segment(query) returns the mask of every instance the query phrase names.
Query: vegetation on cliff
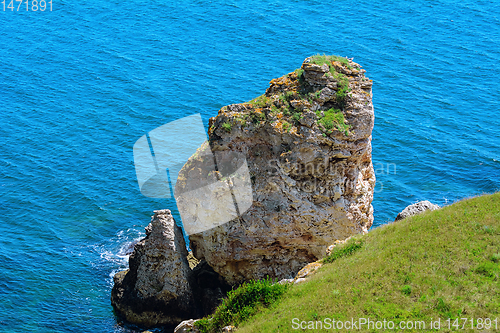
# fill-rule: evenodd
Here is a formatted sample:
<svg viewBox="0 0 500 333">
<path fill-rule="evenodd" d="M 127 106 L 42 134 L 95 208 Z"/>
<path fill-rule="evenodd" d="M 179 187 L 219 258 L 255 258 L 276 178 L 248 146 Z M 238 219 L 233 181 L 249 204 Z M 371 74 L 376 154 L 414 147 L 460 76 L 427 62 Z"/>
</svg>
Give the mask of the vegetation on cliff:
<svg viewBox="0 0 500 333">
<path fill-rule="evenodd" d="M 290 287 L 286 284 L 277 284 L 267 278 L 266 280 L 254 281 L 243 283 L 240 287 L 229 292 L 226 299 L 222 303 L 216 310 L 212 316 L 204 318 L 198 321 L 196 325 L 203 333 L 216 333 L 222 328 L 232 323 L 239 323 L 248 319 L 263 307 L 269 306 L 278 300 L 285 292 Z"/>
<path fill-rule="evenodd" d="M 475 327 L 480 323 L 485 324 L 485 318 L 498 319 L 500 312 L 500 193 L 465 200 L 435 211 L 428 212 L 377 228 L 363 236 L 356 236 L 344 245 L 339 247 L 325 260 L 325 264 L 308 281 L 292 286 L 276 301 L 265 308 L 260 305 L 256 314 L 243 322 L 233 321 L 239 327 L 238 332 L 292 332 L 292 319 L 314 323 L 329 318 L 342 321 L 360 318 L 369 318 L 373 321 L 393 321 L 397 325 L 403 321 L 416 320 L 425 322 L 428 330 L 430 322 L 441 318 L 441 328 L 447 329 L 447 319 L 451 317 L 450 324 L 464 325 L 462 318 L 473 318 Z M 228 312 L 237 312 L 238 308 L 226 308 Z"/>
<path fill-rule="evenodd" d="M 337 56 L 317 55 L 308 58 L 302 67 L 282 77 L 272 80 L 265 94 L 261 95 L 246 103 L 242 103 L 244 110 L 234 120 L 243 128 L 251 124 L 261 126 L 267 122 L 279 131 L 292 133 L 296 132 L 304 113 L 308 111 L 315 111 L 317 116 L 317 125 L 325 135 L 338 131 L 348 136 L 351 125 L 347 124 L 344 115 L 344 110 L 348 99 L 348 95 L 351 90 L 349 77 L 355 76 L 364 72 L 359 65 L 345 58 Z M 328 81 L 332 83 L 331 88 L 323 92 L 318 80 L 313 84 L 304 79 L 304 69 L 311 65 L 326 66 L 327 70 L 322 74 L 324 82 Z M 319 105 L 323 105 L 325 99 L 329 99 L 330 108 L 326 111 L 319 111 Z M 226 122 L 223 126 L 226 131 L 231 132 L 232 123 Z M 334 96 L 333 100 L 327 93 Z M 223 108 L 222 113 L 228 110 Z"/>
</svg>

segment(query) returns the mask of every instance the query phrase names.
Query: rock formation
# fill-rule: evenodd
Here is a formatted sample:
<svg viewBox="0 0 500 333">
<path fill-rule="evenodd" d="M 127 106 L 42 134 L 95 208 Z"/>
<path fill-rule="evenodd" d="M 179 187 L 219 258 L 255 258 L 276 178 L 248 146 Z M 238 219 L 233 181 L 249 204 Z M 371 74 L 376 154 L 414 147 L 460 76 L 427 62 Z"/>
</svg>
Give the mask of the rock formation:
<svg viewBox="0 0 500 333">
<path fill-rule="evenodd" d="M 130 322 L 148 327 L 160 325 L 176 325 L 184 319 L 199 315 L 194 301 L 191 283 L 192 277 L 192 272 L 188 264 L 186 247 L 182 231 L 176 224 L 169 210 L 159 210 L 154 212 L 151 223 L 146 227 L 146 237 L 135 245 L 134 250 L 129 259 L 129 270 L 117 273 L 114 277 L 114 285 L 111 297 L 112 303 L 119 315 Z"/>
<path fill-rule="evenodd" d="M 194 256 L 189 260 L 182 232 L 175 222 L 169 210 L 157 210 L 146 230 L 146 237 L 135 245 L 129 260 L 129 270 L 115 274 L 111 299 L 116 312 L 128 321 L 142 326 L 177 325 L 183 320 L 210 314 L 232 286 L 253 279 L 271 278 L 276 279 L 293 278 L 304 266 L 323 257 L 329 245 L 355 234 L 367 232 L 373 222 L 372 202 L 375 179 L 371 158 L 371 134 L 374 122 L 371 87 L 372 83 L 358 64 L 345 58 L 330 56 L 313 56 L 305 60 L 300 69 L 272 81 L 266 93 L 247 103 L 230 105 L 222 108 L 217 117 L 210 119 L 209 140 L 192 156 L 179 173 L 175 193 L 177 202 Z M 313 263 L 300 272 L 298 280 L 318 268 L 319 264 Z M 177 329 L 184 330 L 192 328 L 193 322 L 186 322 Z"/>
<path fill-rule="evenodd" d="M 406 218 L 410 216 L 416 215 L 428 210 L 435 210 L 440 208 L 440 206 L 430 203 L 432 202 L 426 201 L 421 201 L 414 204 L 407 206 L 403 211 L 399 213 L 395 219 L 395 221 L 398 221 Z"/>
<path fill-rule="evenodd" d="M 265 94 L 247 103 L 230 105 L 222 108 L 215 118 L 210 119 L 209 146 L 200 148 L 201 153 L 195 154 L 180 172 L 176 192 L 181 193 L 186 185 L 183 180 L 198 174 L 207 161 L 203 159 L 203 150 L 209 149 L 216 155 L 218 164 L 232 165 L 234 170 L 246 162 L 250 173 L 253 203 L 247 211 L 237 211 L 238 216 L 230 221 L 215 221 L 228 203 L 222 201 L 210 208 L 214 213 L 210 221 L 200 221 L 203 225 L 213 224 L 213 228 L 189 235 L 195 258 L 203 259 L 230 284 L 268 277 L 280 279 L 293 277 L 305 265 L 324 256 L 326 248 L 336 240 L 344 239 L 354 234 L 367 232 L 373 222 L 372 202 L 375 179 L 371 158 L 371 134 L 374 122 L 371 87 L 373 82 L 366 77 L 361 66 L 345 58 L 329 56 L 315 56 L 306 59 L 300 69 L 272 81 Z M 221 175 L 212 175 L 213 179 L 221 179 Z"/>
</svg>

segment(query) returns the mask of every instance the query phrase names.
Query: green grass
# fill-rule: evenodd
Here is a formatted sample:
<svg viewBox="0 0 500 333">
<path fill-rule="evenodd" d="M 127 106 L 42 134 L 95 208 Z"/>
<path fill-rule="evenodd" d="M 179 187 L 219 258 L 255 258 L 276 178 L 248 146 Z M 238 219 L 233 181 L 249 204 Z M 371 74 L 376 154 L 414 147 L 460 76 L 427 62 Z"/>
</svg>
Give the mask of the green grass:
<svg viewBox="0 0 500 333">
<path fill-rule="evenodd" d="M 250 116 L 254 124 L 260 123 L 260 122 L 265 120 L 265 114 L 262 112 L 256 113 L 258 112 L 253 112 L 255 113 L 251 113 Z"/>
<path fill-rule="evenodd" d="M 341 63 L 347 67 L 352 68 L 349 64 L 349 63 L 348 59 L 343 57 L 332 55 L 324 55 L 317 54 L 315 55 L 310 57 L 310 61 L 311 63 L 319 65 L 328 64 L 330 65 L 332 61 L 336 61 Z"/>
<path fill-rule="evenodd" d="M 272 105 L 271 106 L 271 113 L 274 115 L 278 114 L 280 111 L 279 107 L 278 109 L 274 104 Z"/>
<path fill-rule="evenodd" d="M 228 132 L 231 132 L 231 124 L 226 122 L 222 124 L 222 128 Z"/>
<path fill-rule="evenodd" d="M 218 332 L 224 327 L 230 324 L 237 324 L 247 319 L 262 308 L 270 305 L 275 302 L 278 298 L 284 294 L 288 287 L 288 285 L 273 284 L 272 280 L 264 280 L 260 281 L 253 281 L 245 283 L 238 288 L 229 292 L 228 296 L 218 308 L 211 318 L 203 318 L 195 324 L 204 333 L 213 333 Z"/>
<path fill-rule="evenodd" d="M 336 260 L 340 258 L 352 255 L 354 252 L 361 248 L 363 244 L 362 240 L 356 237 L 353 237 L 348 241 L 346 245 L 342 246 L 336 246 L 333 250 L 331 254 L 322 260 L 323 263 L 331 263 Z"/>
<path fill-rule="evenodd" d="M 294 92 L 292 91 L 286 91 L 284 94 L 286 100 L 289 101 L 292 99 L 293 99 L 294 95 Z"/>
<path fill-rule="evenodd" d="M 324 115 L 325 116 L 321 117 L 321 111 L 316 111 L 316 115 L 318 116 L 318 123 L 323 125 L 327 133 L 331 133 L 334 128 L 342 132 L 348 137 L 349 132 L 348 131 L 350 127 L 349 125 L 345 124 L 345 119 L 342 111 L 334 108 L 332 108 L 326 111 L 323 111 Z"/>
<path fill-rule="evenodd" d="M 257 306 L 243 311 L 237 324 L 239 333 L 252 332 L 297 332 L 292 327 L 292 319 L 297 318 L 301 321 L 322 321 L 326 318 L 341 320 L 364 318 L 392 321 L 398 325 L 402 321 L 417 320 L 426 322 L 428 331 L 430 321 L 441 317 L 441 332 L 449 331 L 444 323 L 450 317 L 452 321 L 462 318 L 500 318 L 500 193 L 465 200 L 433 212 L 429 212 L 377 228 L 362 236 L 356 236 L 345 244 L 337 246 L 325 264 L 308 281 L 292 286 L 275 302 L 269 302 L 269 307 Z M 234 317 L 238 310 L 228 302 L 224 302 L 224 309 Z M 236 322 L 229 318 L 225 323 Z M 370 332 L 363 328 L 360 332 Z M 487 331 L 500 331 L 494 328 Z"/>
<path fill-rule="evenodd" d="M 249 112 L 247 118 L 243 118 L 243 115 L 238 116 L 236 120 L 240 121 L 243 128 L 250 124 L 247 120 L 251 121 L 254 125 L 262 125 L 268 117 L 274 118 L 281 112 L 285 119 L 284 130 L 289 132 L 294 125 L 299 125 L 304 107 L 304 103 L 296 109 L 291 102 L 294 100 L 308 101 L 312 106 L 319 97 L 322 92 L 307 84 L 304 84 L 304 80 L 303 76 L 304 70 L 301 68 L 294 71 L 297 75 L 300 84 L 289 83 L 276 92 L 271 97 L 264 94 L 257 97 L 243 104 L 252 108 L 247 108 L 245 112 Z M 338 129 L 348 136 L 350 126 L 344 123 L 344 116 L 337 108 L 344 109 L 347 101 L 347 94 L 349 90 L 349 80 L 347 76 L 337 71 L 331 61 L 339 62 L 350 68 L 348 59 L 337 56 L 316 55 L 309 58 L 311 62 L 319 65 L 328 64 L 330 70 L 326 74 L 334 77 L 337 84 L 336 100 L 333 106 L 337 107 L 326 111 L 327 114 L 318 121 L 325 127 L 326 135 L 332 133 L 334 128 Z M 231 124 L 222 126 L 227 132 L 231 131 Z"/>
<path fill-rule="evenodd" d="M 265 107 L 269 104 L 271 103 L 271 99 L 264 94 L 255 98 L 247 103 L 256 107 L 264 108 Z"/>
<path fill-rule="evenodd" d="M 348 80 L 346 76 L 339 73 L 334 77 L 337 79 L 338 83 L 338 89 L 336 93 L 336 100 L 339 105 L 343 108 L 345 107 L 346 103 L 347 93 L 351 90 L 348 86 Z"/>
<path fill-rule="evenodd" d="M 299 112 L 294 112 L 292 116 L 293 117 L 291 117 L 295 124 L 296 125 L 298 125 L 301 118 L 303 117 L 301 113 Z"/>
</svg>

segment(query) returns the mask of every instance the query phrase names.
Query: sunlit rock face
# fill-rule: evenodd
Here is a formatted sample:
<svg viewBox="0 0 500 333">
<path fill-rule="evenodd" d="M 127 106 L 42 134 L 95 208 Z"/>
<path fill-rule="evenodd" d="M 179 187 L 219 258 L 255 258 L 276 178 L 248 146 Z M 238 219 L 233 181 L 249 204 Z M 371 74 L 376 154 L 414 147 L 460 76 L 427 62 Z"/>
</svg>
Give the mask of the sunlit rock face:
<svg viewBox="0 0 500 333">
<path fill-rule="evenodd" d="M 374 114 L 372 100 L 372 81 L 365 77 L 363 69 L 351 60 L 338 57 L 311 57 L 306 59 L 299 70 L 272 81 L 265 94 L 247 103 L 230 105 L 222 108 L 216 117 L 210 120 L 209 141 L 186 164 L 179 174 L 176 191 L 179 196 L 190 191 L 190 179 L 205 179 L 207 185 L 212 184 L 214 191 L 200 190 L 200 196 L 191 194 L 180 201 L 179 210 L 185 209 L 190 218 L 191 226 L 185 226 L 195 257 L 203 259 L 230 284 L 268 277 L 280 279 L 292 277 L 305 265 L 322 257 L 327 247 L 337 240 L 346 238 L 354 234 L 367 232 L 373 222 L 372 202 L 375 180 L 371 157 L 371 135 L 374 123 Z M 235 170 L 240 170 L 239 177 L 230 177 Z M 197 207 L 203 211 L 198 216 Z"/>
</svg>

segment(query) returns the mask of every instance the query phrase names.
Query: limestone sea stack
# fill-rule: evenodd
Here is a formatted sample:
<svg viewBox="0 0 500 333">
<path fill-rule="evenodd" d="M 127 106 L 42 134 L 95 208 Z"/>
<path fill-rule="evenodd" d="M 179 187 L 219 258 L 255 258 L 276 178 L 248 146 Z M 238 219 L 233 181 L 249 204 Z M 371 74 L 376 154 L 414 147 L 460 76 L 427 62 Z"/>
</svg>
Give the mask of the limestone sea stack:
<svg viewBox="0 0 500 333">
<path fill-rule="evenodd" d="M 374 123 L 374 113 L 372 101 L 372 81 L 368 79 L 360 65 L 346 58 L 331 56 L 313 56 L 305 60 L 300 69 L 272 81 L 264 94 L 247 103 L 229 105 L 222 108 L 216 117 L 209 119 L 209 143 L 189 160 L 179 174 L 176 192 L 181 193 L 186 180 L 200 175 L 204 162 L 204 150 L 209 149 L 216 157 L 216 162 L 224 161 L 225 166 L 233 164 L 233 171 L 246 162 L 251 180 L 251 195 L 253 202 L 243 209 L 236 209 L 237 216 L 229 221 L 216 221 L 227 205 L 227 200 L 214 201 L 209 208 L 215 214 L 203 218 L 211 221 L 198 221 L 203 225 L 214 224 L 213 228 L 190 234 L 190 245 L 196 258 L 203 259 L 230 284 L 234 285 L 248 280 L 268 277 L 278 279 L 291 278 L 305 265 L 324 256 L 326 248 L 337 240 L 342 240 L 354 234 L 367 232 L 373 222 L 372 202 L 375 180 L 371 157 L 371 136 Z M 195 196 L 189 203 L 192 207 L 207 205 L 201 197 L 198 201 Z M 224 174 L 212 175 L 216 179 L 223 179 Z M 219 165 L 217 172 L 222 172 L 223 167 Z"/>
<path fill-rule="evenodd" d="M 148 327 L 160 325 L 176 325 L 183 320 L 198 315 L 194 301 L 191 283 L 192 273 L 187 260 L 187 251 L 182 231 L 175 223 L 170 210 L 156 210 L 150 224 L 146 228 L 146 237 L 135 245 L 134 250 L 129 259 L 129 270 L 117 273 L 114 277 L 114 285 L 111 297 L 111 301 L 115 309 L 123 318 L 132 323 Z"/>
</svg>

